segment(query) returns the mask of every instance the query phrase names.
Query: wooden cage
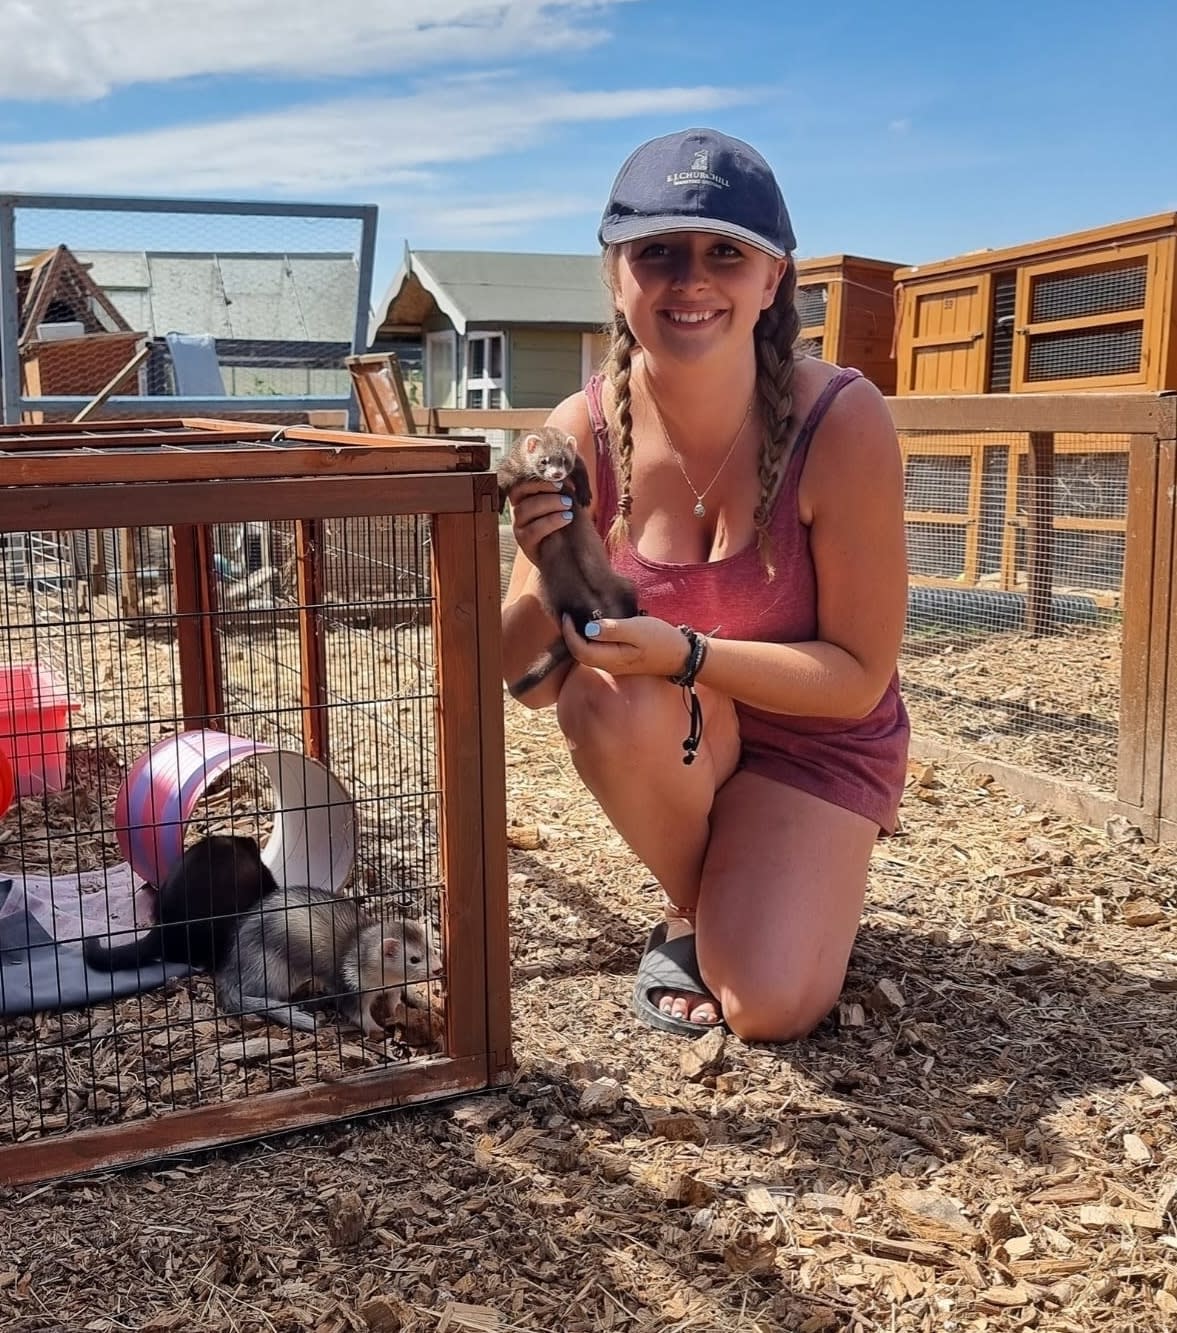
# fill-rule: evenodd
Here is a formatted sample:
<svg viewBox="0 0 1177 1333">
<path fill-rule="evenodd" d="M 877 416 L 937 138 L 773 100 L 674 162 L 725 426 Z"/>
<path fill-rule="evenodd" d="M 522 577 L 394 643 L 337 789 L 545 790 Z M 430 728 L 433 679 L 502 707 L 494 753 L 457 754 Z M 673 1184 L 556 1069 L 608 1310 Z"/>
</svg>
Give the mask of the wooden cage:
<svg viewBox="0 0 1177 1333">
<path fill-rule="evenodd" d="M 1147 390 L 1177 389 L 1177 340 L 1174 336 L 1174 289 L 1176 284 L 1177 213 L 1165 213 L 1013 247 L 978 252 L 930 264 L 896 270 L 897 309 L 897 395 Z"/>
<path fill-rule="evenodd" d="M 1000 394 L 1166 391 L 1177 387 L 1174 289 L 1177 284 L 1177 213 L 1166 213 L 1002 249 L 986 250 L 896 272 L 897 395 Z M 965 466 L 961 451 L 968 453 L 969 503 L 955 518 L 965 526 L 964 556 L 950 581 L 967 587 L 986 583 L 1005 590 L 1019 586 L 1027 574 L 1017 556 L 1027 519 L 1018 488 L 1033 451 L 1033 440 L 1022 435 L 964 445 L 933 434 L 901 438 L 907 468 L 938 469 L 945 489 L 951 469 Z M 1127 514 L 1128 436 L 1059 433 L 1054 446 L 1058 461 L 1055 531 L 1086 553 L 1085 568 L 1076 571 L 1075 590 L 1106 606 L 1119 604 Z M 1069 513 L 1067 471 L 1084 473 L 1085 505 Z M 918 526 L 944 507 L 931 495 L 908 520 Z M 999 480 L 992 494 L 986 478 Z"/>
<path fill-rule="evenodd" d="M 895 394 L 895 365 L 892 353 L 894 326 L 893 274 L 900 266 L 892 262 L 846 255 L 798 260 L 796 303 L 802 326 L 800 339 L 819 356 L 838 364 L 859 368 L 887 396 Z"/>
<path fill-rule="evenodd" d="M 0 817 L 0 919 L 18 885 L 39 940 L 4 935 L 0 988 L 0 1070 L 9 1105 L 0 1109 L 0 1182 L 10 1184 L 120 1165 L 493 1085 L 511 1076 L 497 492 L 482 441 L 396 437 L 215 421 L 178 420 L 0 427 L 0 616 L 6 645 L 0 675 L 10 678 L 21 661 L 55 676 L 72 712 L 53 722 L 63 746 L 62 772 L 21 791 Z M 220 1013 L 207 976 L 179 976 L 77 1005 L 60 1004 L 10 1003 L 37 949 L 54 949 L 59 979 L 81 959 L 83 936 L 119 929 L 110 907 L 114 874 L 135 885 L 121 854 L 135 757 L 195 736 L 222 738 L 334 773 L 347 810 L 345 871 L 329 886 L 387 919 L 419 914 L 443 942 L 444 992 L 428 992 L 424 1039 L 398 1035 L 359 1043 L 340 1018 L 308 1033 Z M 254 825 L 214 828 L 214 820 L 257 820 L 257 841 L 282 843 L 280 821 L 300 816 L 277 781 L 272 792 L 237 758 L 206 790 L 199 831 L 253 832 Z M 98 929 L 82 907 L 82 926 L 41 937 L 32 884 L 50 883 L 50 933 L 95 885 L 107 898 Z M 29 746 L 0 715 L 3 761 L 27 764 Z M 152 775 L 149 820 L 159 819 Z"/>
</svg>

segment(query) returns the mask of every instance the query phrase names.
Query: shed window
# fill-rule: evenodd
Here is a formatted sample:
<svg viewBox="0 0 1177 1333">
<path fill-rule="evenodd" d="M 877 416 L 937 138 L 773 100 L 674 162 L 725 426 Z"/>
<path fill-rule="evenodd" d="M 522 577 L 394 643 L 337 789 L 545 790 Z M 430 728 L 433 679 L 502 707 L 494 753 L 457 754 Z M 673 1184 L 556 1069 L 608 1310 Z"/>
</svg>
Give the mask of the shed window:
<svg viewBox="0 0 1177 1333">
<path fill-rule="evenodd" d="M 466 346 L 467 365 L 466 370 L 466 408 L 475 410 L 500 408 L 504 406 L 505 335 L 497 334 L 472 334 L 468 336 Z"/>
</svg>

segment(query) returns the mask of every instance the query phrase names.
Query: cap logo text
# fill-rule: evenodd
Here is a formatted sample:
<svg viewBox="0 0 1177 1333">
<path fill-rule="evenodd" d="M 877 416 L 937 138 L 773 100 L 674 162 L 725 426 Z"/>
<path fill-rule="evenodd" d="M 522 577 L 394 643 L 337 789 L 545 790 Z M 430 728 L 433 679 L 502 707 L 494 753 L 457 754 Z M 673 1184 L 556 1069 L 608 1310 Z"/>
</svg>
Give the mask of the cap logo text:
<svg viewBox="0 0 1177 1333">
<path fill-rule="evenodd" d="M 710 151 L 705 148 L 695 151 L 688 169 L 669 174 L 666 178 L 667 183 L 675 185 L 692 185 L 706 182 L 721 188 L 727 188 L 730 183 L 727 179 L 710 172 Z"/>
</svg>

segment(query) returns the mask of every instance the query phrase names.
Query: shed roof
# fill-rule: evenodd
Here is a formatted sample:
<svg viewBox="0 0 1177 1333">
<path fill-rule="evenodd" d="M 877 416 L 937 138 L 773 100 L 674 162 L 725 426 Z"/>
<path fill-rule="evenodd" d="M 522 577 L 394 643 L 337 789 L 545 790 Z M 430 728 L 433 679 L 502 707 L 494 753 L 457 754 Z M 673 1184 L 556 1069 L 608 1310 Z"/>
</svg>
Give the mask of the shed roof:
<svg viewBox="0 0 1177 1333">
<path fill-rule="evenodd" d="M 304 253 L 75 250 L 73 254 L 132 327 L 158 337 L 170 332 L 207 333 L 219 338 L 292 342 L 313 341 L 351 343 L 355 328 L 358 275 L 355 257 L 347 253 L 319 252 Z"/>
<path fill-rule="evenodd" d="M 599 255 L 548 254 L 469 251 L 410 250 L 406 247 L 404 258 L 383 298 L 376 304 L 370 335 L 371 342 L 381 327 L 420 323 L 420 300 L 413 300 L 413 292 L 423 289 L 462 334 L 469 325 L 550 325 L 587 329 L 599 328 L 609 317 L 609 302 Z"/>
</svg>

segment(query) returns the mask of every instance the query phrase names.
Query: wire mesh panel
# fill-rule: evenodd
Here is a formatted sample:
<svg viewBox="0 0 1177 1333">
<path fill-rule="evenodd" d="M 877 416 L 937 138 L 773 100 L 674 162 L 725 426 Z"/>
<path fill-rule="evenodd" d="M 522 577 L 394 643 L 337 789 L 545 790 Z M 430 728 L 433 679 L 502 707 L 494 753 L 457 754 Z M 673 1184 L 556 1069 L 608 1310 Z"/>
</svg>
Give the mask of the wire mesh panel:
<svg viewBox="0 0 1177 1333">
<path fill-rule="evenodd" d="M 4 421 L 72 420 L 80 414 L 100 414 L 165 413 L 170 409 L 143 399 L 180 397 L 214 412 L 225 398 L 225 415 L 304 421 L 309 410 L 348 411 L 351 384 L 344 359 L 366 343 L 375 216 L 371 207 L 9 195 L 0 197 L 0 323 Z"/>
<path fill-rule="evenodd" d="M 1131 383 L 1143 376 L 1151 254 L 1138 246 L 1113 260 L 1091 263 L 1090 259 L 1051 263 L 1028 268 L 1025 274 L 1025 358 L 1021 379 L 1025 386 L 1078 381 Z"/>
<path fill-rule="evenodd" d="M 151 512 L 158 525 L 94 528 L 78 521 L 88 499 L 111 515 L 98 486 L 60 510 L 72 522 L 52 532 L 5 531 L 0 584 L 0 1176 L 29 1176 L 148 1154 L 167 1145 L 210 1142 L 484 1082 L 508 1057 L 489 1054 L 486 876 L 496 874 L 499 829 L 488 844 L 482 805 L 495 802 L 494 763 L 479 722 L 495 657 L 481 663 L 474 632 L 498 606 L 492 478 L 318 479 L 315 518 L 294 517 L 310 493 L 290 482 L 238 481 L 228 507 L 223 483 L 120 488 L 127 513 Z M 426 481 L 448 513 L 414 512 Z"/>
<path fill-rule="evenodd" d="M 912 582 L 901 670 L 915 731 L 973 753 L 1112 791 L 1116 790 L 1121 643 L 1120 602 L 1127 509 L 1127 439 L 1063 433 L 1051 438 L 1051 476 L 1041 479 L 1031 466 L 1031 437 L 1023 433 L 912 432 L 902 435 L 909 562 Z M 1027 622 L 1031 587 L 1036 576 L 1029 542 L 1039 510 L 1035 499 L 1045 484 L 1049 527 L 1048 605 L 1051 634 L 1043 635 Z"/>
</svg>

